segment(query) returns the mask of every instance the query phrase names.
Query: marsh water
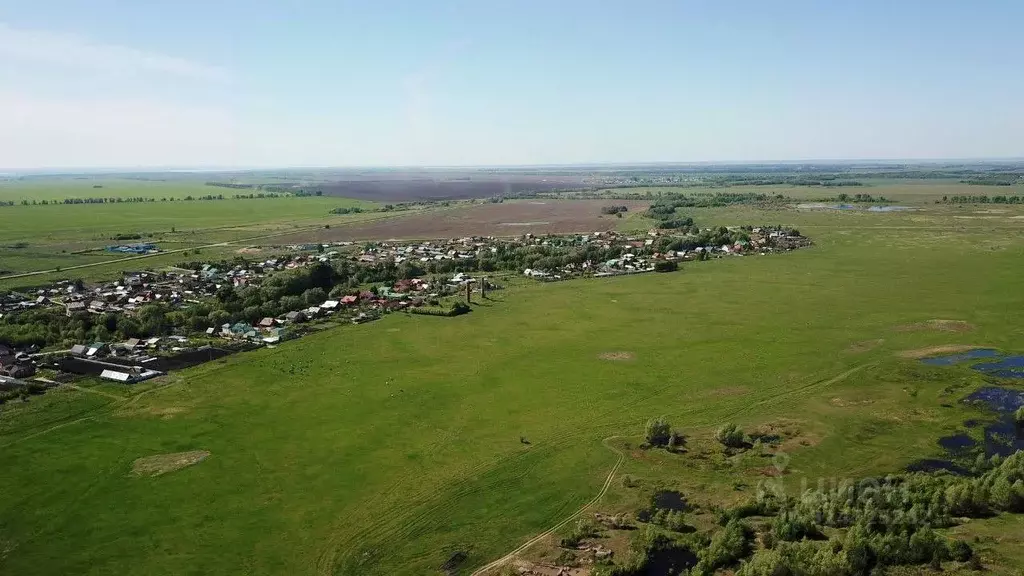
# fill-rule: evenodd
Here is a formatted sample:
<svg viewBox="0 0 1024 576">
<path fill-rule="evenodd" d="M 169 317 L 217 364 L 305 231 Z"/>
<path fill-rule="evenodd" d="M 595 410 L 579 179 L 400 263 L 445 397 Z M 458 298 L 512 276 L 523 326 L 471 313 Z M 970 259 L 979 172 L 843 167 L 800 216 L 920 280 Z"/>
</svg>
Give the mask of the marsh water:
<svg viewBox="0 0 1024 576">
<path fill-rule="evenodd" d="M 992 421 L 981 421 L 977 419 L 969 419 L 964 422 L 965 431 L 940 438 L 937 443 L 948 453 L 948 459 L 928 459 L 917 461 L 906 469 L 912 471 L 931 471 L 944 470 L 957 474 L 966 474 L 968 470 L 956 463 L 965 461 L 980 454 L 990 457 L 994 455 L 1007 456 L 1024 449 L 1024 431 L 1015 421 L 1014 414 L 1024 403 L 1024 390 L 994 385 L 981 387 L 965 398 L 963 402 L 987 409 L 998 417 Z M 978 349 L 967 352 L 923 359 L 922 363 L 937 366 L 950 366 L 977 361 L 971 368 L 990 376 L 1009 379 L 1024 378 L 1024 355 L 1004 355 L 993 349 Z M 982 440 L 975 439 L 965 429 L 983 428 Z"/>
</svg>

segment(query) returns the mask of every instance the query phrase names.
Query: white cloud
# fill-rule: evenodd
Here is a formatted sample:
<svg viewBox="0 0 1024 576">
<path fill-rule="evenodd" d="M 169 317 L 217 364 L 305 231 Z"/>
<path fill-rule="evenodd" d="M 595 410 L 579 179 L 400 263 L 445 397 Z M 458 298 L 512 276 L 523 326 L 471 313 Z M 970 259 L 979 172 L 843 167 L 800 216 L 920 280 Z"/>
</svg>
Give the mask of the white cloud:
<svg viewBox="0 0 1024 576">
<path fill-rule="evenodd" d="M 0 62 L 13 63 L 19 61 L 32 64 L 54 65 L 86 71 L 134 75 L 149 74 L 160 74 L 206 81 L 224 82 L 230 79 L 229 73 L 223 68 L 176 57 L 123 46 L 99 43 L 77 35 L 39 30 L 18 29 L 0 22 Z"/>
<path fill-rule="evenodd" d="M 221 110 L 143 99 L 72 99 L 39 97 L 10 92 L 0 92 L 0 164 L 5 168 L 75 167 L 98 166 L 114 167 L 229 164 L 242 161 L 236 121 L 231 115 Z"/>
</svg>

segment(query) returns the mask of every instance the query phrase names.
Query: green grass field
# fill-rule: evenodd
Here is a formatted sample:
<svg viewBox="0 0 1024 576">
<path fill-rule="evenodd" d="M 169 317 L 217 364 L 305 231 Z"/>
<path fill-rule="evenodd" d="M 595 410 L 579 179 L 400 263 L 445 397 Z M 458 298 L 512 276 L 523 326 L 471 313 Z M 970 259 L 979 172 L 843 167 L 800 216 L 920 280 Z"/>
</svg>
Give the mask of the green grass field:
<svg viewBox="0 0 1024 576">
<path fill-rule="evenodd" d="M 368 210 L 376 207 L 374 203 L 340 198 L 318 197 L 282 197 L 275 198 L 205 201 L 166 201 L 131 203 L 37 205 L 0 207 L 0 288 L 30 287 L 68 276 L 70 272 L 6 279 L 2 276 L 86 265 L 97 266 L 79 269 L 73 276 L 91 280 L 105 279 L 122 271 L 140 268 L 140 261 L 156 267 L 182 261 L 181 251 L 202 247 L 206 250 L 226 254 L 238 249 L 225 250 L 212 246 L 221 243 L 269 243 L 274 236 L 314 228 L 390 216 L 371 212 L 343 215 L 330 214 L 333 208 L 358 206 Z M 103 182 L 104 188 L 94 192 L 119 191 L 104 196 L 184 197 L 223 193 L 227 196 L 239 191 L 185 183 L 123 181 Z M 28 194 L 39 200 L 93 195 L 92 179 L 77 183 L 35 183 L 13 186 L 9 183 L 0 183 L 0 198 L 19 199 Z M 140 234 L 143 240 L 125 240 L 155 242 L 163 251 L 180 253 L 140 260 L 124 261 L 124 255 L 103 252 L 105 246 L 121 243 L 113 238 L 120 234 Z"/>
<path fill-rule="evenodd" d="M 686 194 L 693 194 L 719 192 L 776 195 L 780 194 L 793 199 L 820 200 L 835 197 L 842 193 L 853 195 L 860 193 L 869 194 L 876 198 L 882 196 L 892 201 L 915 204 L 922 203 L 933 203 L 945 196 L 968 195 L 1017 195 L 1024 194 L 1024 187 L 1019 186 L 1001 187 L 983 186 L 963 184 L 953 180 L 907 180 L 880 179 L 864 181 L 864 186 L 852 187 L 791 186 L 787 185 L 743 186 L 737 185 L 723 188 L 675 187 L 643 187 L 620 189 L 611 189 L 604 191 L 611 195 L 618 193 L 644 194 L 648 192 L 655 194 L 676 192 Z"/>
<path fill-rule="evenodd" d="M 170 178 L 161 180 L 137 178 L 97 176 L 50 176 L 52 177 L 14 180 L 0 180 L 0 201 L 58 201 L 69 199 L 94 198 L 126 198 L 133 197 L 182 199 L 190 195 L 194 197 L 222 194 L 228 197 L 238 194 L 247 194 L 255 191 L 220 187 L 206 186 L 200 177 Z"/>
<path fill-rule="evenodd" d="M 1024 351 L 1022 292 L 1023 221 L 1008 214 L 978 220 L 972 208 L 900 214 L 823 213 L 732 208 L 695 211 L 700 224 L 784 223 L 797 226 L 817 242 L 812 248 L 778 256 L 737 258 L 686 265 L 680 273 L 546 284 L 517 283 L 465 316 L 450 319 L 395 315 L 370 325 L 343 327 L 200 367 L 137 389 L 125 400 L 88 390 L 56 391 L 0 410 L 0 572 L 14 574 L 202 573 L 388 575 L 434 575 L 455 550 L 468 552 L 459 574 L 467 574 L 551 526 L 596 495 L 617 456 L 602 440 L 628 456 L 618 474 L 676 485 L 696 501 L 711 503 L 745 497 L 732 489 L 736 482 L 756 484 L 762 464 L 746 461 L 716 465 L 636 449 L 646 419 L 662 414 L 700 444 L 725 420 L 748 426 L 783 424 L 797 428 L 803 442 L 789 447 L 789 482 L 892 472 L 939 450 L 935 439 L 959 426 L 968 409 L 944 406 L 983 381 L 965 369 L 930 368 L 896 356 L 900 351 L 944 344 L 974 344 Z M 206 449 L 211 456 L 197 465 L 150 479 L 130 474 L 136 457 Z M 1020 519 L 996 518 L 956 528 L 965 535 L 1021 537 Z M 1020 553 L 995 542 L 984 551 L 993 573 L 1020 574 Z M 896 329 L 932 319 L 964 320 L 972 329 L 964 332 Z M 626 509 L 636 496 L 616 479 L 599 508 Z"/>
</svg>

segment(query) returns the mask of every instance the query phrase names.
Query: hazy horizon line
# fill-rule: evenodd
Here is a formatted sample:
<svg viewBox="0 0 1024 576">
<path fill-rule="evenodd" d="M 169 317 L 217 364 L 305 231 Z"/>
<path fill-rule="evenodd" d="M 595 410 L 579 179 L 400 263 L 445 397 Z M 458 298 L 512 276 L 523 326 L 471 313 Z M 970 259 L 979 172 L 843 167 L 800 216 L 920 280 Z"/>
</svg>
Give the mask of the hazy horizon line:
<svg viewBox="0 0 1024 576">
<path fill-rule="evenodd" d="M 827 158 L 776 160 L 714 160 L 692 161 L 624 161 L 532 164 L 498 164 L 374 165 L 288 165 L 266 166 L 190 166 L 186 165 L 150 166 L 105 166 L 93 167 L 71 166 L 20 168 L 0 168 L 0 177 L 50 175 L 54 176 L 141 173 L 205 173 L 320 170 L 433 170 L 532 169 L 666 166 L 730 166 L 858 164 L 862 163 L 885 164 L 903 164 L 907 163 L 928 164 L 956 163 L 973 164 L 983 164 L 1005 162 L 1024 162 L 1024 157 L 968 157 L 964 158 Z"/>
</svg>

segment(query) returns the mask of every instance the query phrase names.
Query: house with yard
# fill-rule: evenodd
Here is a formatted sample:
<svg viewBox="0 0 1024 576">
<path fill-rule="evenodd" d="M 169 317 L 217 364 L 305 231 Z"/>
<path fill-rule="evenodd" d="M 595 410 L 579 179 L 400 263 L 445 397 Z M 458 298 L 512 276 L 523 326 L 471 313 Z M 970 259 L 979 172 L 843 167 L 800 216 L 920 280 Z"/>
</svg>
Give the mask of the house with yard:
<svg viewBox="0 0 1024 576">
<path fill-rule="evenodd" d="M 288 311 L 284 316 L 284 320 L 291 323 L 300 323 L 305 321 L 307 317 L 306 313 L 303 311 Z"/>
<path fill-rule="evenodd" d="M 87 357 L 97 357 L 105 355 L 109 352 L 109 346 L 105 343 L 100 342 L 96 342 L 88 346 L 85 355 Z"/>
<path fill-rule="evenodd" d="M 152 370 L 139 366 L 132 366 L 116 367 L 112 365 L 110 368 L 103 369 L 99 376 L 100 378 L 124 383 L 136 383 L 161 375 L 162 372 Z"/>
<path fill-rule="evenodd" d="M 21 379 L 33 376 L 36 372 L 36 367 L 27 356 L 19 357 L 12 354 L 0 356 L 0 375 Z"/>
</svg>

